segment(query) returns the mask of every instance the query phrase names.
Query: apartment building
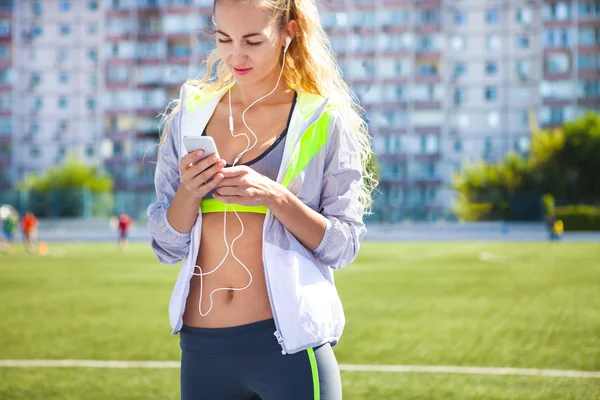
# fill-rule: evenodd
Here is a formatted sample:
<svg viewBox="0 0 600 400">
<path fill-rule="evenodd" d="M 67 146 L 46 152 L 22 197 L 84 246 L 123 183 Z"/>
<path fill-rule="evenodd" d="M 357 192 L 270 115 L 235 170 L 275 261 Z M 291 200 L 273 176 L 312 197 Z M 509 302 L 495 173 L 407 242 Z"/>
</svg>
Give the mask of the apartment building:
<svg viewBox="0 0 600 400">
<path fill-rule="evenodd" d="M 543 125 L 552 126 L 559 125 L 580 115 L 587 109 L 600 110 L 600 0 L 574 0 L 572 1 L 544 1 L 541 12 L 543 23 L 542 35 L 543 57 L 543 77 L 540 87 L 540 92 L 543 102 L 539 115 L 539 122 Z"/>
<path fill-rule="evenodd" d="M 159 123 L 158 112 L 165 108 L 169 100 L 178 97 L 180 85 L 189 77 L 201 76 L 204 72 L 202 64 L 210 49 L 214 48 L 214 38 L 207 37 L 204 32 L 212 16 L 212 0 L 169 0 L 162 1 L 140 0 L 134 1 L 113 0 L 105 2 L 106 43 L 105 48 L 106 63 L 105 68 L 106 106 L 104 118 L 105 146 L 109 151 L 104 166 L 115 177 L 118 208 L 138 210 L 148 204 L 153 194 L 153 175 L 155 167 Z"/>
<path fill-rule="evenodd" d="M 102 102 L 103 84 L 101 79 L 102 51 L 104 32 L 99 1 L 91 0 L 20 0 L 14 2 L 12 21 L 12 45 L 10 78 L 12 110 L 11 126 L 12 136 L 11 173 L 14 180 L 21 179 L 31 173 L 40 172 L 57 163 L 61 162 L 70 154 L 94 165 L 101 164 L 103 159 L 101 152 L 102 135 L 101 124 L 103 112 Z"/>
<path fill-rule="evenodd" d="M 585 109 L 600 107 L 600 0 L 318 0 L 321 18 L 345 77 L 363 105 L 381 168 L 381 184 L 376 199 L 376 218 L 394 222 L 406 218 L 431 218 L 448 214 L 454 194 L 448 187 L 453 173 L 470 160 L 498 161 L 511 149 L 526 155 L 530 145 L 528 113 L 535 112 L 541 125 L 556 125 L 580 115 Z M 3 2 L 0 13 L 0 186 L 7 187 L 32 171 L 39 171 L 61 160 L 70 152 L 103 167 L 115 177 L 118 208 L 135 213 L 144 209 L 152 197 L 159 124 L 158 113 L 176 95 L 185 78 L 204 75 L 202 62 L 214 45 L 214 39 L 202 31 L 211 21 L 213 0 L 46 0 L 42 1 Z"/>
<path fill-rule="evenodd" d="M 12 1 L 8 1 L 0 3 L 0 190 L 8 190 L 12 185 L 14 178 L 12 165 L 13 161 L 12 136 L 12 129 L 13 125 L 12 118 L 13 114 L 12 107 L 13 92 L 12 87 L 14 73 L 13 64 L 13 46 L 12 42 L 13 34 L 13 25 L 12 21 L 13 5 Z"/>
</svg>

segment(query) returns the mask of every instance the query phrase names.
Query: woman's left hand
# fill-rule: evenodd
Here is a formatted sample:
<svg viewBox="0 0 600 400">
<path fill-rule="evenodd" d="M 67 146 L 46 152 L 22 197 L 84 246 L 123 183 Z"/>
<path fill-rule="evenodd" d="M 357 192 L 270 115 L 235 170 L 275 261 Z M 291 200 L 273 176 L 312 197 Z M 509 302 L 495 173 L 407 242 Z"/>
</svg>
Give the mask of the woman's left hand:
<svg viewBox="0 0 600 400">
<path fill-rule="evenodd" d="M 224 203 L 237 204 L 245 206 L 265 206 L 269 208 L 277 199 L 282 193 L 282 186 L 276 182 L 246 166 L 224 167 L 220 172 L 223 176 L 222 182 L 220 182 L 214 195 L 215 199 Z"/>
</svg>

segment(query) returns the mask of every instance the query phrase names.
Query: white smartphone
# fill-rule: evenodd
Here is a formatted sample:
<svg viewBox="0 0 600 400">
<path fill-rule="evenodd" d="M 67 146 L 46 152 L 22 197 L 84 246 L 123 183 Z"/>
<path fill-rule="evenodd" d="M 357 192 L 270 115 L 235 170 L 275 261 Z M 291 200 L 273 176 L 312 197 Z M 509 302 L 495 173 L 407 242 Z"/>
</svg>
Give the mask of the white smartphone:
<svg viewBox="0 0 600 400">
<path fill-rule="evenodd" d="M 216 145 L 212 137 L 206 136 L 185 136 L 183 140 L 187 153 L 190 153 L 201 149 L 204 151 L 204 155 L 200 158 L 204 158 L 213 154 L 217 153 Z"/>
</svg>

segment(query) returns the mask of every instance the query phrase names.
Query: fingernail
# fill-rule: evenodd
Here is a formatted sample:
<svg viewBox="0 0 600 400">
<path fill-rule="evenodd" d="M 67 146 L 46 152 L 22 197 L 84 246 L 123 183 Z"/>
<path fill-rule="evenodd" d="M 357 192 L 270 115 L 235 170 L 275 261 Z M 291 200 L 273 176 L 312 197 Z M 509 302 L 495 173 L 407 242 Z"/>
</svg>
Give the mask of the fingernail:
<svg viewBox="0 0 600 400">
<path fill-rule="evenodd" d="M 202 154 L 204 153 L 203 150 L 198 150 L 197 153 L 198 156 L 204 155 Z"/>
</svg>

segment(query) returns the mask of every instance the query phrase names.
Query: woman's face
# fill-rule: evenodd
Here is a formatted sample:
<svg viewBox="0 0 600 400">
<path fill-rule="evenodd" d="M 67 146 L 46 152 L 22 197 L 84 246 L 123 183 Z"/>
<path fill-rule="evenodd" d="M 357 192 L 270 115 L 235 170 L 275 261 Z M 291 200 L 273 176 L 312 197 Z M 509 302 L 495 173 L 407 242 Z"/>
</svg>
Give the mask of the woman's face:
<svg viewBox="0 0 600 400">
<path fill-rule="evenodd" d="M 252 5 L 250 1 L 218 0 L 215 6 L 216 39 L 219 56 L 223 59 L 237 83 L 244 85 L 253 84 L 261 81 L 265 78 L 280 66 L 279 62 L 283 49 L 285 34 L 281 33 L 276 23 L 270 21 L 270 15 L 262 9 Z"/>
</svg>

